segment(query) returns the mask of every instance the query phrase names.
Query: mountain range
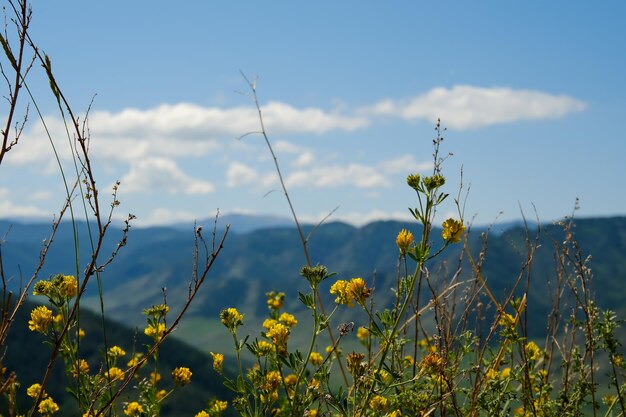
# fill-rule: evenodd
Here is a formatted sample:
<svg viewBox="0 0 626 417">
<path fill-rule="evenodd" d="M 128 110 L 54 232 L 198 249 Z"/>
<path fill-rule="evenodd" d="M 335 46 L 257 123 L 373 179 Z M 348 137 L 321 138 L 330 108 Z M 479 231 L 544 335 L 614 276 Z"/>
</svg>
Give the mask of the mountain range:
<svg viewBox="0 0 626 417">
<path fill-rule="evenodd" d="M 176 335 L 184 341 L 205 352 L 227 348 L 224 330 L 219 322 L 219 311 L 234 305 L 246 314 L 252 334 L 267 312 L 265 293 L 273 290 L 286 292 L 286 311 L 303 314 L 296 292 L 307 290 L 306 281 L 298 275 L 305 260 L 296 229 L 289 226 L 262 228 L 249 219 L 247 225 L 239 227 L 239 233 L 229 233 L 222 251 Z M 164 295 L 174 311 L 187 298 L 189 281 L 192 274 L 195 232 L 192 225 L 186 230 L 180 227 L 131 228 L 127 244 L 100 276 L 106 317 L 136 328 L 146 325 L 141 310 L 163 300 Z M 378 305 L 383 306 L 390 302 L 397 278 L 398 252 L 394 240 L 400 228 L 408 228 L 417 236 L 421 231 L 415 224 L 392 221 L 380 221 L 357 227 L 338 222 L 326 223 L 317 228 L 304 226 L 305 235 L 314 230 L 308 245 L 312 262 L 323 264 L 343 279 L 359 276 L 374 287 Z M 529 302 L 531 317 L 538 323 L 534 329 L 538 335 L 543 330 L 551 300 L 547 296 L 554 279 L 553 245 L 563 240 L 564 232 L 560 226 L 552 224 L 541 225 L 540 231 L 532 224 L 527 233 L 523 226 L 511 224 L 489 235 L 482 273 L 494 293 L 502 297 L 512 285 L 525 261 L 525 240 L 539 234 L 539 247 L 534 257 Z M 573 232 L 584 253 L 590 255 L 597 301 L 600 306 L 626 313 L 622 300 L 626 292 L 626 217 L 578 219 Z M 37 263 L 42 241 L 50 233 L 50 225 L 0 222 L 0 232 L 7 231 L 1 247 L 5 276 L 13 290 L 29 276 Z M 62 223 L 40 277 L 58 273 L 71 274 L 77 271 L 73 230 L 70 223 Z M 86 265 L 90 253 L 85 224 L 78 223 L 80 269 Z M 459 256 L 460 245 L 455 245 L 429 267 L 434 271 L 442 265 L 454 265 Z M 472 228 L 468 244 L 477 255 L 480 250 L 488 228 Z M 84 304 L 99 311 L 98 291 L 95 281 L 88 291 Z M 111 253 L 121 235 L 115 231 L 106 242 L 103 259 Z M 214 219 L 205 222 L 203 231 L 210 245 Z M 337 318 L 352 321 L 355 309 L 346 309 Z M 433 248 L 442 243 L 439 230 L 433 230 Z M 217 235 L 224 229 L 224 222 L 219 218 Z M 470 273 L 468 266 L 464 264 L 461 277 Z M 332 304 L 333 297 L 326 295 L 327 304 Z"/>
</svg>

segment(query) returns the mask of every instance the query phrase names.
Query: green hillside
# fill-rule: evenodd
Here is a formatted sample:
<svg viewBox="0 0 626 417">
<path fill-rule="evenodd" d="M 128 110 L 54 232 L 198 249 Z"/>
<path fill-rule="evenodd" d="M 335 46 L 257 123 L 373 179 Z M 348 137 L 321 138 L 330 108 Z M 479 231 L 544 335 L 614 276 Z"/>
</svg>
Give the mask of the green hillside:
<svg viewBox="0 0 626 417">
<path fill-rule="evenodd" d="M 294 228 L 281 227 L 229 235 L 222 252 L 184 322 L 175 335 L 205 352 L 226 349 L 230 343 L 218 321 L 218 314 L 225 307 L 236 306 L 246 314 L 250 329 L 255 329 L 266 313 L 265 292 L 272 290 L 287 292 L 286 310 L 297 313 L 302 309 L 297 299 L 297 292 L 307 289 L 305 283 L 298 273 L 305 260 Z M 187 297 L 187 286 L 192 267 L 193 230 L 183 231 L 172 228 L 131 229 L 128 244 L 102 275 L 107 317 L 137 326 L 143 325 L 142 309 L 162 300 L 161 288 L 166 288 L 168 302 L 175 308 Z M 337 222 L 325 224 L 316 230 L 310 241 L 310 251 L 313 262 L 323 264 L 343 278 L 360 276 L 374 285 L 378 305 L 384 305 L 391 297 L 390 288 L 395 287 L 397 262 L 396 234 L 403 226 L 412 229 L 415 235 L 420 232 L 411 224 L 388 221 L 372 223 L 359 228 Z M 590 254 L 597 302 L 602 307 L 626 313 L 622 301 L 626 288 L 626 217 L 579 219 L 573 232 L 584 254 Z M 519 226 L 500 231 L 496 225 L 489 236 L 484 255 L 483 276 L 498 297 L 504 296 L 512 286 L 526 259 L 525 230 Z M 540 230 L 539 243 L 530 271 L 529 312 L 529 333 L 540 336 L 544 330 L 551 299 L 550 295 L 555 283 L 554 243 L 563 241 L 561 226 L 545 225 Z M 16 280 L 18 265 L 25 274 L 36 258 L 41 240 L 49 230 L 49 226 L 14 225 L 3 248 L 6 268 Z M 73 261 L 71 228 L 65 225 L 48 260 L 46 274 L 71 271 Z M 430 266 L 431 274 L 440 274 L 442 265 L 450 274 L 456 271 L 460 248 L 456 247 L 446 253 L 446 258 Z M 474 256 L 478 256 L 486 229 L 473 228 L 469 240 Z M 473 272 L 465 260 L 457 279 L 470 280 Z M 353 310 L 347 309 L 337 319 L 357 322 L 360 317 L 352 317 Z M 97 306 L 94 285 L 85 304 Z M 432 236 L 434 248 L 440 240 L 439 231 L 435 230 Z M 530 229 L 528 238 L 534 242 L 536 229 Z M 328 305 L 333 299 L 327 296 Z"/>
</svg>

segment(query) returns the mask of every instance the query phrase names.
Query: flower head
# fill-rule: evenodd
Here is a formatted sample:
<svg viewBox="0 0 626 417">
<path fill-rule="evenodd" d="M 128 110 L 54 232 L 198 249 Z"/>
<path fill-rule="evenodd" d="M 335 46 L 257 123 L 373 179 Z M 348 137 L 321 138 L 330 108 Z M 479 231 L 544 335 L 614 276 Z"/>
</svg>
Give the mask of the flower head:
<svg viewBox="0 0 626 417">
<path fill-rule="evenodd" d="M 33 291 L 33 295 L 37 296 L 38 295 L 47 295 L 51 285 L 50 281 L 42 280 L 37 282 L 34 286 Z"/>
<path fill-rule="evenodd" d="M 107 355 L 112 358 L 116 358 L 123 357 L 126 353 L 123 349 L 118 346 L 113 346 L 108 350 Z"/>
<path fill-rule="evenodd" d="M 315 287 L 323 280 L 328 276 L 328 271 L 326 267 L 322 265 L 316 265 L 315 267 L 307 266 L 301 267 L 300 274 L 307 279 L 311 285 Z"/>
<path fill-rule="evenodd" d="M 145 411 L 144 410 L 142 406 L 142 405 L 137 402 L 132 402 L 128 404 L 124 410 L 124 414 L 128 416 L 138 416 Z"/>
<path fill-rule="evenodd" d="M 275 346 L 271 343 L 268 342 L 264 340 L 262 340 L 258 342 L 258 347 L 257 351 L 259 356 L 265 356 L 275 352 Z"/>
<path fill-rule="evenodd" d="M 158 305 L 153 305 L 152 307 L 143 310 L 143 314 L 154 318 L 159 319 L 165 316 L 169 311 L 169 306 L 165 304 L 156 304 Z"/>
<path fill-rule="evenodd" d="M 45 415 L 50 415 L 55 413 L 59 411 L 59 407 L 51 397 L 47 397 L 39 403 L 39 405 L 38 410 L 40 414 Z"/>
<path fill-rule="evenodd" d="M 278 320 L 282 323 L 291 328 L 296 326 L 298 322 L 296 318 L 291 314 L 285 312 L 280 315 L 280 316 Z"/>
<path fill-rule="evenodd" d="M 213 367 L 215 371 L 221 374 L 222 372 L 223 367 L 224 355 L 220 353 L 216 353 L 210 352 L 211 355 L 213 359 Z"/>
<path fill-rule="evenodd" d="M 165 332 L 165 324 L 163 323 L 162 323 L 155 324 L 150 324 L 144 329 L 144 333 L 148 336 L 154 338 L 152 339 L 158 340 L 162 338 Z"/>
<path fill-rule="evenodd" d="M 401 255 L 405 255 L 407 252 L 410 246 L 413 242 L 413 234 L 405 229 L 402 229 L 398 234 L 396 239 L 396 243 Z"/>
<path fill-rule="evenodd" d="M 290 333 L 289 328 L 281 323 L 275 323 L 269 330 L 266 334 L 267 337 L 272 340 L 277 349 L 281 354 L 286 352 L 287 341 Z"/>
<path fill-rule="evenodd" d="M 366 340 L 368 339 L 370 332 L 369 334 L 369 330 L 362 326 L 357 329 L 357 333 L 356 334 L 358 339 L 362 342 L 368 341 Z"/>
<path fill-rule="evenodd" d="M 285 297 L 285 293 L 283 292 L 275 292 L 274 291 L 266 293 L 267 299 L 267 304 L 269 309 L 271 310 L 276 311 L 280 310 L 283 306 L 284 299 Z"/>
<path fill-rule="evenodd" d="M 423 181 L 425 188 L 426 186 L 427 191 L 431 191 L 444 185 L 445 183 L 445 177 L 441 175 L 437 174 L 430 177 L 424 177 Z"/>
<path fill-rule="evenodd" d="M 211 407 L 210 406 L 211 411 L 212 411 L 219 414 L 223 412 L 227 409 L 228 403 L 229 402 L 225 401 L 215 400 Z"/>
<path fill-rule="evenodd" d="M 419 174 L 411 174 L 409 175 L 408 175 L 406 180 L 408 185 L 415 190 L 418 191 L 420 186 L 421 178 Z"/>
<path fill-rule="evenodd" d="M 243 324 L 244 315 L 240 314 L 236 308 L 228 308 L 221 311 L 220 316 L 221 321 L 224 326 L 231 331 L 235 331 L 237 327 Z"/>
<path fill-rule="evenodd" d="M 354 299 L 358 303 L 362 305 L 365 301 L 371 294 L 371 289 L 367 288 L 365 283 L 363 279 L 358 277 L 352 279 L 348 282 L 347 287 L 348 297 Z"/>
<path fill-rule="evenodd" d="M 370 401 L 370 406 L 372 410 L 382 412 L 386 410 L 388 406 L 389 402 L 388 399 L 379 395 L 375 395 Z"/>
<path fill-rule="evenodd" d="M 338 280 L 330 287 L 330 294 L 336 295 L 335 303 L 348 305 L 349 307 L 353 307 L 353 298 L 352 294 L 348 290 L 348 281 L 344 280 Z"/>
<path fill-rule="evenodd" d="M 39 383 L 35 383 L 30 386 L 27 390 L 27 395 L 32 398 L 38 398 L 40 392 L 42 388 L 42 387 Z M 43 397 L 45 398 L 47 395 L 44 391 Z"/>
<path fill-rule="evenodd" d="M 525 345 L 525 352 L 529 360 L 536 360 L 539 358 L 541 353 L 541 349 L 539 348 L 535 342 L 531 341 Z"/>
<path fill-rule="evenodd" d="M 72 376 L 77 377 L 81 374 L 87 374 L 89 371 L 89 365 L 85 359 L 78 359 L 77 361 L 73 363 L 72 368 Z"/>
<path fill-rule="evenodd" d="M 48 326 L 52 323 L 53 319 L 53 313 L 48 307 L 44 306 L 39 306 L 32 310 L 31 315 L 31 319 L 28 323 L 30 331 L 37 331 L 43 333 L 47 331 Z"/>
<path fill-rule="evenodd" d="M 65 297 L 70 298 L 74 297 L 77 293 L 78 288 L 78 284 L 74 276 L 68 275 L 63 275 L 59 281 L 59 291 L 61 295 Z"/>
<path fill-rule="evenodd" d="M 105 374 L 108 380 L 112 381 L 114 380 L 121 379 L 124 375 L 124 371 L 117 367 L 111 367 Z"/>
<path fill-rule="evenodd" d="M 309 359 L 312 365 L 313 364 L 314 366 L 318 366 L 322 364 L 323 363 L 323 359 L 322 355 L 318 352 L 314 352 L 316 351 L 312 352 L 311 353 Z"/>
<path fill-rule="evenodd" d="M 454 243 L 460 242 L 462 235 L 466 228 L 460 221 L 451 218 L 444 221 L 443 225 L 442 235 L 443 239 L 447 242 Z"/>
<path fill-rule="evenodd" d="M 172 372 L 172 377 L 174 381 L 177 385 L 182 386 L 187 385 L 190 381 L 192 374 L 192 373 L 189 368 L 185 367 L 176 367 Z"/>
</svg>

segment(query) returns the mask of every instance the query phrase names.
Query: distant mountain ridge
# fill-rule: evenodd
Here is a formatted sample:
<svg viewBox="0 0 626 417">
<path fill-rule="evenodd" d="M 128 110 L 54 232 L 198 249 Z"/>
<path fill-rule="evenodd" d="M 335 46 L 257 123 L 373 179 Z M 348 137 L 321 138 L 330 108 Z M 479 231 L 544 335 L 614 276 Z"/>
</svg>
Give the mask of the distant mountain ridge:
<svg viewBox="0 0 626 417">
<path fill-rule="evenodd" d="M 177 332 L 178 336 L 205 351 L 219 347 L 221 327 L 217 317 L 222 308 L 239 306 L 253 324 L 266 314 L 265 293 L 272 290 L 287 292 L 286 308 L 294 313 L 303 312 L 297 298 L 297 291 L 306 291 L 305 283 L 298 272 L 305 262 L 295 229 L 291 226 L 277 227 L 254 229 L 246 233 L 232 233 L 227 237 L 224 249 L 190 311 L 188 319 Z M 144 308 L 162 301 L 162 288 L 167 288 L 167 301 L 174 307 L 185 299 L 193 260 L 193 229 L 180 230 L 170 227 L 132 228 L 127 244 L 117 258 L 101 275 L 107 317 L 138 326 L 144 319 L 139 312 Z M 400 228 L 408 228 L 416 235 L 421 231 L 414 222 L 379 221 L 358 227 L 339 222 L 328 222 L 316 229 L 309 244 L 312 261 L 325 265 L 344 279 L 360 276 L 376 287 L 376 296 L 382 305 L 391 299 L 388 289 L 395 286 L 398 257 L 395 238 Z M 575 233 L 585 253 L 591 254 L 599 305 L 626 314 L 622 301 L 626 293 L 626 217 L 578 219 Z M 499 232 L 491 231 L 483 274 L 496 294 L 504 294 L 522 265 L 525 233 L 523 228 L 513 225 Z M 6 275 L 16 284 L 20 276 L 27 278 L 36 264 L 42 239 L 49 234 L 50 225 L 14 225 L 2 247 Z M 537 332 L 545 325 L 545 309 L 549 307 L 550 280 L 554 273 L 552 262 L 552 240 L 561 241 L 563 233 L 559 226 L 546 224 L 541 226 L 541 245 L 536 255 L 530 299 L 538 307 L 533 317 Z M 69 224 L 64 224 L 60 229 L 41 277 L 60 272 L 69 273 L 75 270 L 73 234 Z M 473 228 L 469 244 L 478 252 L 484 228 Z M 86 265 L 89 249 L 85 234 L 81 232 L 81 265 Z M 116 244 L 116 231 L 106 243 L 103 256 L 107 256 Z M 454 263 L 460 247 L 454 245 L 443 260 Z M 435 247 L 441 243 L 440 231 L 436 229 L 431 236 Z M 91 289 L 85 304 L 96 305 L 95 290 Z M 208 240 L 213 223 L 212 219 L 203 225 Z M 7 223 L 0 221 L 0 235 L 8 228 Z M 348 319 L 355 309 L 350 309 L 342 318 Z M 311 232 L 312 226 L 305 226 L 305 233 Z M 534 236 L 536 228 L 530 228 L 530 237 Z M 329 304 L 333 300 L 326 294 Z"/>
</svg>

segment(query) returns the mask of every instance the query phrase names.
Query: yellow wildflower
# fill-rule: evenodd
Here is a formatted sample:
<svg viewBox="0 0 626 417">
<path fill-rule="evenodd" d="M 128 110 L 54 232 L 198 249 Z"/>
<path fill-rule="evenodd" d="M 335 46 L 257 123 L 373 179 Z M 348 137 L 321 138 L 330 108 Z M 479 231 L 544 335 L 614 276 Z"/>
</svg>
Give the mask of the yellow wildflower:
<svg viewBox="0 0 626 417">
<path fill-rule="evenodd" d="M 298 322 L 296 318 L 291 314 L 284 312 L 280 315 L 280 316 L 278 320 L 284 324 L 288 327 L 294 327 L 296 326 Z"/>
<path fill-rule="evenodd" d="M 233 331 L 239 326 L 243 324 L 244 315 L 240 314 L 237 309 L 233 308 L 228 308 L 223 310 L 220 314 L 220 318 L 222 323 L 225 327 L 231 331 Z"/>
<path fill-rule="evenodd" d="M 278 321 L 274 319 L 268 318 L 267 320 L 266 318 L 262 324 L 262 327 L 268 330 L 275 325 Z"/>
<path fill-rule="evenodd" d="M 27 395 L 32 398 L 38 398 L 40 392 L 42 388 L 42 387 L 39 383 L 35 383 L 30 386 L 27 390 Z M 44 393 L 43 397 L 45 398 L 47 395 Z"/>
<path fill-rule="evenodd" d="M 499 325 L 505 327 L 510 327 L 514 326 L 516 321 L 515 317 L 510 314 L 506 313 L 504 313 L 501 317 L 499 321 Z"/>
<path fill-rule="evenodd" d="M 445 184 L 445 179 L 446 178 L 441 175 L 437 174 L 430 177 L 424 177 L 423 179 L 423 183 L 427 190 L 427 191 L 431 191 L 436 188 L 438 188 Z"/>
<path fill-rule="evenodd" d="M 155 394 L 156 400 L 160 402 L 161 401 L 165 398 L 166 398 L 168 394 L 166 390 L 162 389 L 163 390 L 160 390 Z"/>
<path fill-rule="evenodd" d="M 213 367 L 215 371 L 221 374 L 222 372 L 223 367 L 224 355 L 220 353 L 216 353 L 210 352 L 211 355 L 213 359 Z"/>
<path fill-rule="evenodd" d="M 156 372 L 151 372 L 150 375 L 150 380 L 153 385 L 157 384 L 161 379 L 161 377 L 160 373 Z"/>
<path fill-rule="evenodd" d="M 283 292 L 275 292 L 274 291 L 266 293 L 267 299 L 267 304 L 269 309 L 276 311 L 280 310 L 283 306 L 284 299 L 285 297 L 285 293 Z"/>
<path fill-rule="evenodd" d="M 38 295 L 47 295 L 49 291 L 51 284 L 49 281 L 39 281 L 34 285 L 33 290 L 33 295 L 37 296 Z"/>
<path fill-rule="evenodd" d="M 270 394 L 260 394 L 260 399 L 263 404 L 271 404 L 278 400 L 278 392 L 276 391 L 272 391 L 268 393 Z"/>
<path fill-rule="evenodd" d="M 500 376 L 501 378 L 505 379 L 509 377 L 511 372 L 511 368 L 510 367 L 506 367 L 501 371 Z"/>
<path fill-rule="evenodd" d="M 280 372 L 276 371 L 269 371 L 266 375 L 263 383 L 261 387 L 262 390 L 269 391 L 273 391 L 277 389 L 281 380 Z"/>
<path fill-rule="evenodd" d="M 286 326 L 280 323 L 276 323 L 267 333 L 267 337 L 271 339 L 276 347 L 278 348 L 279 352 L 284 353 L 286 350 L 286 346 L 290 331 Z"/>
<path fill-rule="evenodd" d="M 81 339 L 85 337 L 85 331 L 81 328 L 80 327 L 77 331 L 77 336 L 80 340 Z"/>
<path fill-rule="evenodd" d="M 87 374 L 89 371 L 89 366 L 86 360 L 84 359 L 78 359 L 78 361 L 72 364 L 72 374 L 75 378 L 76 377 L 80 374 Z"/>
<path fill-rule="evenodd" d="M 143 357 L 143 355 L 139 353 L 137 353 L 128 361 L 127 366 L 129 367 L 133 367 L 137 365 Z"/>
<path fill-rule="evenodd" d="M 59 285 L 59 290 L 61 295 L 70 298 L 74 297 L 77 293 L 78 288 L 78 284 L 74 276 L 64 275 L 61 279 Z"/>
<path fill-rule="evenodd" d="M 142 406 L 142 405 L 137 402 L 132 402 L 128 404 L 124 410 L 124 414 L 128 416 L 138 416 L 145 411 L 144 410 Z"/>
<path fill-rule="evenodd" d="M 402 417 L 402 412 L 400 410 L 396 410 L 394 411 L 387 416 L 391 417 Z"/>
<path fill-rule="evenodd" d="M 203 410 L 201 411 L 194 416 L 195 417 L 210 417 L 210 415 L 205 411 Z"/>
<path fill-rule="evenodd" d="M 126 355 L 126 353 L 123 349 L 118 346 L 114 346 L 110 348 L 107 353 L 109 357 L 114 358 L 122 357 Z"/>
<path fill-rule="evenodd" d="M 490 380 L 495 378 L 499 375 L 498 371 L 493 368 L 491 368 L 487 371 L 486 376 L 486 380 Z"/>
<path fill-rule="evenodd" d="M 124 375 L 124 371 L 117 367 L 111 367 L 108 372 L 105 373 L 105 376 L 111 381 L 118 379 L 121 379 Z"/>
<path fill-rule="evenodd" d="M 305 412 L 304 416 L 307 417 L 317 417 L 318 415 L 318 410 L 316 409 L 309 409 Z"/>
<path fill-rule="evenodd" d="M 413 242 L 413 236 L 411 232 L 406 230 L 407 229 L 402 229 L 398 234 L 396 239 L 396 243 L 401 255 L 405 255 L 410 246 Z"/>
<path fill-rule="evenodd" d="M 323 363 L 323 359 L 322 355 L 318 352 L 311 352 L 309 359 L 312 365 L 313 364 L 314 366 L 318 366 L 322 364 Z"/>
<path fill-rule="evenodd" d="M 182 386 L 187 385 L 190 381 L 192 374 L 192 373 L 189 368 L 185 367 L 176 367 L 172 372 L 172 377 L 174 381 L 177 385 Z"/>
<path fill-rule="evenodd" d="M 525 346 L 525 351 L 528 359 L 531 360 L 536 360 L 540 357 L 541 351 L 541 350 L 534 341 L 529 341 Z"/>
<path fill-rule="evenodd" d="M 348 290 L 348 286 L 349 282 L 344 280 L 338 280 L 331 286 L 330 290 L 330 294 L 336 295 L 335 303 L 348 305 L 349 307 L 353 307 L 353 296 Z"/>
<path fill-rule="evenodd" d="M 355 278 L 352 278 L 347 285 L 348 298 L 352 298 L 360 304 L 364 303 L 365 299 L 369 297 L 371 293 L 371 289 L 368 289 L 363 279 L 359 277 Z"/>
<path fill-rule="evenodd" d="M 443 226 L 442 236 L 445 241 L 452 243 L 456 243 L 460 242 L 462 235 L 466 228 L 460 221 L 451 218 L 444 221 Z"/>
<path fill-rule="evenodd" d="M 375 411 L 383 412 L 387 409 L 388 405 L 388 399 L 379 395 L 375 395 L 370 401 L 370 407 Z"/>
<path fill-rule="evenodd" d="M 165 332 L 165 324 L 163 323 L 158 323 L 156 329 L 153 324 L 150 324 L 144 329 L 144 333 L 148 336 L 154 338 L 152 339 L 158 340 L 162 338 Z"/>
<path fill-rule="evenodd" d="M 59 407 L 50 396 L 41 401 L 38 408 L 39 413 L 43 415 L 50 415 L 55 413 L 59 411 Z"/>
<path fill-rule="evenodd" d="M 369 336 L 369 330 L 364 327 L 359 327 L 357 330 L 356 334 L 358 339 L 363 342 L 367 341 L 367 340 Z"/>
<path fill-rule="evenodd" d="M 228 403 L 229 402 L 225 401 L 215 400 L 215 401 L 212 406 L 211 409 L 217 413 L 221 413 L 225 411 L 227 409 Z"/>
<path fill-rule="evenodd" d="M 43 333 L 47 331 L 48 326 L 52 323 L 53 319 L 53 313 L 48 307 L 44 306 L 39 306 L 32 310 L 31 315 L 31 319 L 28 323 L 30 331 L 37 331 Z"/>
<path fill-rule="evenodd" d="M 258 354 L 261 356 L 265 356 L 275 351 L 275 346 L 267 341 L 262 340 L 258 342 Z"/>
<path fill-rule="evenodd" d="M 409 175 L 408 175 L 406 180 L 408 185 L 415 190 L 418 191 L 420 187 L 421 179 L 420 174 L 411 174 Z"/>
<path fill-rule="evenodd" d="M 297 375 L 293 374 L 288 374 L 284 379 L 284 381 L 285 385 L 289 386 L 294 385 L 297 381 Z"/>
</svg>

